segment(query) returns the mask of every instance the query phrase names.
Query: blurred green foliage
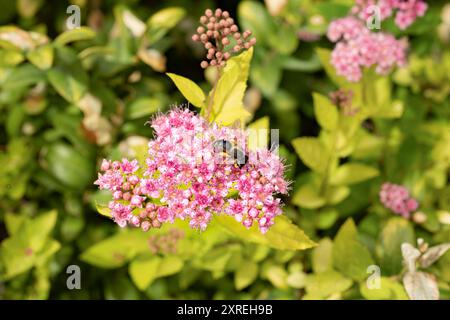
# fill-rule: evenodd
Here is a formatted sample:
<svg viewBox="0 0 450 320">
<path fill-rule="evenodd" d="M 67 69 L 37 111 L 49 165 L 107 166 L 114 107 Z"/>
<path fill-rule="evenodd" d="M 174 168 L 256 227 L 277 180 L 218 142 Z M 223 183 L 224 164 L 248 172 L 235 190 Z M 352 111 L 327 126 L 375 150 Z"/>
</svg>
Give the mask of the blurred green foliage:
<svg viewBox="0 0 450 320">
<path fill-rule="evenodd" d="M 324 37 L 329 21 L 346 15 L 353 0 L 229 1 L 225 2 L 177 0 L 147 2 L 135 0 L 102 0 L 88 1 L 0 0 L 0 299 L 186 299 L 203 298 L 256 299 L 408 299 L 401 280 L 404 271 L 401 243 L 416 245 L 420 237 L 431 246 L 450 242 L 450 187 L 448 183 L 450 160 L 450 50 L 448 40 L 443 35 L 450 19 L 444 15 L 444 1 L 433 1 L 426 15 L 404 32 L 397 31 L 389 19 L 382 27 L 411 40 L 409 65 L 394 72 L 393 77 L 380 77 L 369 69 L 360 83 L 352 84 L 337 76 L 329 62 L 331 45 Z M 214 76 L 209 69 L 203 72 L 199 65 L 204 51 L 190 39 L 205 8 L 219 6 L 230 11 L 242 29 L 251 29 L 257 38 L 244 99 L 245 114 L 252 117 L 250 126 L 280 128 L 281 153 L 290 167 L 288 174 L 294 188 L 285 200 L 284 213 L 319 245 L 312 249 L 295 252 L 304 236 L 303 232 L 274 232 L 273 239 L 247 233 L 238 236 L 226 219 L 220 219 L 201 234 L 180 223 L 147 233 L 134 229 L 121 229 L 95 211 L 110 196 L 92 186 L 101 158 L 139 157 L 153 132 L 144 123 L 154 114 L 187 101 L 197 107 L 205 102 L 200 92 L 209 90 Z M 385 180 L 405 185 L 421 204 L 410 221 L 397 217 L 378 201 L 379 187 Z M 441 298 L 450 299 L 450 255 L 448 251 L 435 263 L 423 269 L 435 276 Z M 327 97 L 335 89 L 350 89 L 354 92 L 353 104 L 359 111 L 349 116 Z M 71 3 L 80 6 L 82 28 L 66 31 L 67 8 Z M 81 290 L 68 290 L 66 267 L 73 264 L 81 266 Z M 379 265 L 381 272 L 381 289 L 372 290 L 366 286 L 369 265 Z M 172 72 L 189 78 L 203 90 L 189 83 L 174 83 L 163 72 Z M 166 236 L 174 230 L 181 230 L 174 243 Z M 278 231 L 289 227 L 287 220 L 279 221 Z"/>
</svg>

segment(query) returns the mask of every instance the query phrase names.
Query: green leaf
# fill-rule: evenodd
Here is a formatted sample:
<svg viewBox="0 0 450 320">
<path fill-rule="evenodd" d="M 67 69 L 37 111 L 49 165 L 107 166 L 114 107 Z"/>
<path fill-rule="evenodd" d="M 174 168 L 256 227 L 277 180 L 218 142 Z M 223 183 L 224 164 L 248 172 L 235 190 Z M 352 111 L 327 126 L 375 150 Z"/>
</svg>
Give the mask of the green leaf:
<svg viewBox="0 0 450 320">
<path fill-rule="evenodd" d="M 45 261 L 59 249 L 59 243 L 52 240 L 50 243 L 48 236 L 55 226 L 58 213 L 54 210 L 41 215 L 31 220 L 25 220 L 12 235 L 1 243 L 0 252 L 0 260 L 5 268 L 4 278 L 8 279 L 14 277 L 30 269 L 35 265 Z"/>
<path fill-rule="evenodd" d="M 59 46 L 62 46 L 68 43 L 76 41 L 84 40 L 88 40 L 93 38 L 96 36 L 96 32 L 92 29 L 88 27 L 81 27 L 79 28 L 78 28 L 66 31 L 58 36 L 55 40 L 54 43 Z"/>
<path fill-rule="evenodd" d="M 240 264 L 236 272 L 235 273 L 234 280 L 235 288 L 239 291 L 247 287 L 253 283 L 257 277 L 258 273 L 258 265 L 252 261 L 248 260 Z"/>
<path fill-rule="evenodd" d="M 268 149 L 269 131 L 269 117 L 265 116 L 253 122 L 247 126 L 248 138 L 248 146 L 250 150 L 264 149 Z"/>
<path fill-rule="evenodd" d="M 282 64 L 282 68 L 287 70 L 305 72 L 313 72 L 317 71 L 321 69 L 321 64 L 319 59 L 317 55 L 313 54 L 309 60 L 301 60 L 296 58 L 292 56 L 289 56 L 283 57 Z"/>
<path fill-rule="evenodd" d="M 30 51 L 27 54 L 27 59 L 33 64 L 37 67 L 42 70 L 46 70 L 50 68 L 53 64 L 54 52 L 52 45 L 48 44 L 47 44 Z"/>
<path fill-rule="evenodd" d="M 242 24 L 243 30 L 251 30 L 258 41 L 259 44 L 267 43 L 269 36 L 274 33 L 275 28 L 275 24 L 262 3 L 254 1 L 241 1 L 238 6 L 238 18 L 240 23 Z"/>
<path fill-rule="evenodd" d="M 299 40 L 297 34 L 297 30 L 296 26 L 287 23 L 283 23 L 277 25 L 274 29 L 275 32 L 268 37 L 269 43 L 273 49 L 281 54 L 286 55 L 290 55 L 295 52 L 299 44 Z"/>
<path fill-rule="evenodd" d="M 195 84 L 192 80 L 172 73 L 166 73 L 171 79 L 186 99 L 192 104 L 197 107 L 202 108 L 204 105 L 206 98 L 201 88 Z"/>
<path fill-rule="evenodd" d="M 341 274 L 335 271 L 330 270 L 322 273 L 310 275 L 307 276 L 306 285 L 306 290 L 308 294 L 322 298 L 326 298 L 334 293 L 339 293 L 344 291 L 348 289 L 352 286 L 352 280 L 345 277 Z"/>
<path fill-rule="evenodd" d="M 177 273 L 180 272 L 183 267 L 184 263 L 182 259 L 177 256 L 172 255 L 168 255 L 168 256 L 163 257 L 159 266 L 157 274 L 157 277 L 163 277 L 172 275 Z"/>
<path fill-rule="evenodd" d="M 0 66 L 3 67 L 13 67 L 17 65 L 23 61 L 24 57 L 21 51 L 16 49 L 0 49 Z"/>
<path fill-rule="evenodd" d="M 251 48 L 228 60 L 221 76 L 220 77 L 215 91 L 211 92 L 209 99 L 212 99 L 212 112 L 213 120 L 218 123 L 224 125 L 234 124 L 237 120 L 245 123 L 251 114 L 244 108 L 243 101 L 249 71 L 250 63 L 253 53 L 253 48 Z"/>
<path fill-rule="evenodd" d="M 349 196 L 351 192 L 349 187 L 345 186 L 338 186 L 332 187 L 334 186 L 329 185 L 326 191 L 326 196 L 325 194 L 326 199 L 326 203 L 330 205 L 335 205 L 340 203 L 344 200 Z"/>
<path fill-rule="evenodd" d="M 360 241 L 356 227 L 352 219 L 348 219 L 342 226 L 338 232 L 334 240 L 333 253 L 333 259 L 334 267 L 343 274 L 357 281 L 362 281 L 368 276 L 367 269 L 369 266 L 374 264 L 374 262 L 369 251 Z"/>
<path fill-rule="evenodd" d="M 331 208 L 326 208 L 317 213 L 317 216 L 316 225 L 318 229 L 325 230 L 330 228 L 334 225 L 337 220 L 339 216 L 339 212 L 335 209 Z"/>
<path fill-rule="evenodd" d="M 140 230 L 134 229 L 136 230 L 127 230 L 99 242 L 90 247 L 81 254 L 80 259 L 95 266 L 108 269 L 121 267 L 134 258 L 139 253 L 149 253 L 148 242 L 148 236 Z"/>
<path fill-rule="evenodd" d="M 55 89 L 63 98 L 72 103 L 78 102 L 83 96 L 87 90 L 87 83 L 88 79 L 84 72 L 81 71 L 77 72 L 74 69 L 73 71 L 67 68 L 55 67 L 48 71 L 47 75 L 49 81 Z"/>
<path fill-rule="evenodd" d="M 380 233 L 379 245 L 377 247 L 377 253 L 380 258 L 380 265 L 384 275 L 392 275 L 399 274 L 403 268 L 401 246 L 404 243 L 414 244 L 415 240 L 414 231 L 412 225 L 406 220 L 402 218 L 396 217 L 388 220 L 388 221 Z"/>
<path fill-rule="evenodd" d="M 112 218 L 111 209 L 108 208 L 108 206 L 102 205 L 101 205 L 96 202 L 96 204 L 95 202 L 97 212 L 104 216 L 109 217 L 107 218 Z"/>
<path fill-rule="evenodd" d="M 370 300 L 408 300 L 408 297 L 402 285 L 389 278 L 381 277 L 380 282 L 380 288 L 371 288 L 370 290 L 365 282 L 361 282 L 359 287 L 361 294 L 365 299 Z"/>
<path fill-rule="evenodd" d="M 306 278 L 307 280 L 306 274 L 300 271 L 296 272 L 294 272 L 289 274 L 286 280 L 287 284 L 291 287 L 296 289 L 300 289 L 304 287 L 306 284 Z"/>
<path fill-rule="evenodd" d="M 282 75 L 282 71 L 279 59 L 275 59 L 272 57 L 268 57 L 262 61 L 256 60 L 251 69 L 250 76 L 251 81 L 253 85 L 260 89 L 263 95 L 267 97 L 272 97 L 276 93 L 280 83 Z"/>
<path fill-rule="evenodd" d="M 302 250 L 314 247 L 316 243 L 309 239 L 302 230 L 295 225 L 286 217 L 282 215 L 276 217 L 274 224 L 265 235 L 261 233 L 256 225 L 247 230 L 242 224 L 238 222 L 232 217 L 225 215 L 221 215 L 214 218 L 223 228 L 232 234 L 244 240 L 269 246 L 276 249 L 283 250 Z"/>
<path fill-rule="evenodd" d="M 347 185 L 354 184 L 370 179 L 379 175 L 379 170 L 373 167 L 360 163 L 354 162 L 350 162 L 352 163 L 347 163 L 339 167 L 334 174 L 331 175 L 329 182 L 332 185 Z"/>
<path fill-rule="evenodd" d="M 45 243 L 42 249 L 39 253 L 36 258 L 35 265 L 38 267 L 45 265 L 54 254 L 61 248 L 61 244 L 57 241 L 52 239 L 48 239 Z"/>
<path fill-rule="evenodd" d="M 184 9 L 180 7 L 169 7 L 161 10 L 152 15 L 147 21 L 148 29 L 148 35 L 149 43 L 152 44 L 156 42 L 162 38 L 169 30 L 177 25 L 185 15 L 186 13 Z"/>
<path fill-rule="evenodd" d="M 339 114 L 336 106 L 332 104 L 332 102 L 326 97 L 322 95 L 317 93 L 313 93 L 314 107 L 315 116 L 317 120 L 321 127 L 327 130 L 335 130 L 338 125 Z"/>
<path fill-rule="evenodd" d="M 46 157 L 48 164 L 48 171 L 63 184 L 69 187 L 80 190 L 84 188 L 87 184 L 93 183 L 92 179 L 93 169 L 93 162 L 88 158 L 67 144 L 55 143 L 49 147 Z"/>
<path fill-rule="evenodd" d="M 325 238 L 320 240 L 317 247 L 313 249 L 311 259 L 313 271 L 317 274 L 332 270 L 333 268 L 333 242 L 329 238 Z"/>
<path fill-rule="evenodd" d="M 227 265 L 232 257 L 234 252 L 236 252 L 239 248 L 239 246 L 235 244 L 231 244 L 229 245 L 225 245 L 218 248 L 209 252 L 203 256 L 201 256 L 196 260 L 194 262 L 194 266 L 200 269 L 207 270 L 213 272 L 217 272 L 219 273 L 224 271 Z"/>
<path fill-rule="evenodd" d="M 307 183 L 302 186 L 297 190 L 292 199 L 293 204 L 297 205 L 304 208 L 311 209 L 316 209 L 321 207 L 326 204 L 326 199 L 322 197 L 316 187 L 311 183 Z"/>
<path fill-rule="evenodd" d="M 326 172 L 328 161 L 328 152 L 323 145 L 319 139 L 311 137 L 301 137 L 293 140 L 292 143 L 296 152 L 305 165 L 312 170 L 322 174 Z"/>
<path fill-rule="evenodd" d="M 25 220 L 25 219 L 26 218 L 21 215 L 10 213 L 6 213 L 4 217 L 4 221 L 9 235 L 12 236 L 17 233 L 17 232 L 22 224 Z"/>
<path fill-rule="evenodd" d="M 127 117 L 130 119 L 136 119 L 144 117 L 147 117 L 152 114 L 162 109 L 163 105 L 161 100 L 157 98 L 153 97 L 142 97 L 133 100 L 127 107 Z"/>
<path fill-rule="evenodd" d="M 268 279 L 272 284 L 274 286 L 277 288 L 282 289 L 287 289 L 288 287 L 287 281 L 288 277 L 288 273 L 286 271 L 282 266 L 276 265 L 271 265 L 263 269 L 262 273 L 264 277 Z"/>
<path fill-rule="evenodd" d="M 162 259 L 157 256 L 153 256 L 148 258 L 139 258 L 132 261 L 129 266 L 129 273 L 133 282 L 137 286 L 139 290 L 144 291 L 157 277 L 158 270 L 160 266 Z"/>
<path fill-rule="evenodd" d="M 7 77 L 2 85 L 2 89 L 7 90 L 11 90 L 32 85 L 40 81 L 45 80 L 45 74 L 40 70 L 34 66 L 29 64 L 19 66 L 15 67 L 12 71 Z"/>
</svg>

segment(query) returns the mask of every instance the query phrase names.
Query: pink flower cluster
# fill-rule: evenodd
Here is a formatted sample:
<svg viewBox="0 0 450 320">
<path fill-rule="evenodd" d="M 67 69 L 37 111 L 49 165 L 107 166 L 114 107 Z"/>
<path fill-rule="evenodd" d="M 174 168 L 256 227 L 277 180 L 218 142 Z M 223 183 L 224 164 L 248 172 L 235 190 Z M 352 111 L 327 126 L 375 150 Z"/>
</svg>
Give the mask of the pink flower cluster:
<svg viewBox="0 0 450 320">
<path fill-rule="evenodd" d="M 418 206 L 417 200 L 411 197 L 407 189 L 403 186 L 389 183 L 384 183 L 381 188 L 379 195 L 380 196 L 380 200 L 385 207 L 391 210 L 395 213 L 401 215 L 406 218 L 410 217 L 411 212 L 417 210 Z"/>
<path fill-rule="evenodd" d="M 145 231 L 151 228 L 157 228 L 167 222 L 172 222 L 176 219 L 189 220 L 190 227 L 205 230 L 214 214 L 228 214 L 248 228 L 257 223 L 261 232 L 265 233 L 274 222 L 274 218 L 282 213 L 280 199 L 275 197 L 276 193 L 287 194 L 288 184 L 284 178 L 284 165 L 277 155 L 265 149 L 250 152 L 245 144 L 247 136 L 245 131 L 209 124 L 207 120 L 186 109 L 174 109 L 167 114 L 156 117 L 151 123 L 155 133 L 155 139 L 149 142 L 145 168 L 140 169 L 136 160 L 130 161 L 125 159 L 120 162 L 104 160 L 101 166 L 102 172 L 95 183 L 101 189 L 111 190 L 113 198 L 109 205 L 114 220 L 122 227 L 128 224 L 140 227 Z M 234 142 L 248 156 L 245 164 L 239 165 L 225 153 L 217 152 L 213 142 L 218 141 Z"/>
<path fill-rule="evenodd" d="M 332 53 L 331 62 L 336 70 L 337 74 L 345 77 L 352 82 L 356 82 L 360 80 L 362 76 L 362 68 L 376 66 L 375 71 L 380 74 L 385 75 L 396 65 L 401 66 L 405 64 L 406 60 L 406 55 L 407 43 L 402 40 L 396 40 L 395 37 L 389 34 L 380 32 L 372 32 L 366 28 L 363 22 L 355 17 L 350 16 L 333 21 L 330 25 L 327 34 L 330 41 L 337 43 Z"/>
<path fill-rule="evenodd" d="M 384 20 L 395 13 L 395 22 L 398 27 L 403 30 L 412 24 L 418 17 L 422 17 L 425 13 L 428 6 L 423 0 L 356 0 L 356 4 L 352 9 L 352 13 L 357 15 L 360 19 L 365 20 L 374 15 L 373 6 L 378 6 L 380 14 L 380 19 Z"/>
</svg>

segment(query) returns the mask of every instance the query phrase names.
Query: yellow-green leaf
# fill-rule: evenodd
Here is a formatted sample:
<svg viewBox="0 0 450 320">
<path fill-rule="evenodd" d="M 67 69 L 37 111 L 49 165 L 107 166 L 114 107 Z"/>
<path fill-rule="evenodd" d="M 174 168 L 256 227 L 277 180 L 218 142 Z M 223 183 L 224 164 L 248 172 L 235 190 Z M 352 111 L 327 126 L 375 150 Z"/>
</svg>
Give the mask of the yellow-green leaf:
<svg viewBox="0 0 450 320">
<path fill-rule="evenodd" d="M 320 240 L 317 247 L 313 249 L 311 258 L 312 266 L 314 273 L 320 273 L 332 270 L 333 266 L 333 242 L 329 238 L 325 238 Z"/>
<path fill-rule="evenodd" d="M 250 150 L 267 149 L 268 145 L 269 133 L 269 117 L 265 116 L 253 122 L 247 126 L 248 136 L 248 146 Z"/>
<path fill-rule="evenodd" d="M 148 31 L 148 38 L 149 44 L 153 44 L 162 38 L 169 30 L 177 25 L 185 15 L 185 10 L 180 7 L 169 7 L 161 10 L 152 15 L 147 21 Z"/>
<path fill-rule="evenodd" d="M 359 287 L 361 294 L 365 299 L 370 300 L 408 300 L 408 296 L 407 296 L 406 292 L 401 284 L 389 278 L 381 277 L 380 280 L 380 288 L 368 288 L 366 282 L 361 282 Z"/>
<path fill-rule="evenodd" d="M 46 70 L 50 68 L 51 67 L 53 63 L 54 53 L 53 47 L 50 45 L 44 45 L 28 52 L 27 55 L 28 60 L 37 67 L 42 70 Z"/>
<path fill-rule="evenodd" d="M 103 206 L 97 203 L 95 204 L 96 206 L 97 212 L 104 216 L 109 217 L 107 218 L 112 218 L 111 210 L 106 206 Z"/>
<path fill-rule="evenodd" d="M 286 217 L 282 215 L 275 218 L 275 223 L 265 235 L 261 233 L 256 225 L 252 226 L 250 229 L 246 229 L 242 224 L 236 221 L 233 217 L 225 215 L 221 215 L 214 218 L 223 228 L 232 234 L 244 240 L 269 246 L 276 249 L 285 250 L 302 250 L 314 247 L 316 243 L 308 238 L 302 230 L 295 225 Z"/>
<path fill-rule="evenodd" d="M 206 98 L 201 88 L 191 80 L 187 78 L 171 73 L 166 73 L 171 79 L 186 99 L 193 105 L 200 108 L 203 107 Z"/>
<path fill-rule="evenodd" d="M 258 273 L 258 265 L 254 262 L 250 260 L 247 260 L 240 264 L 236 272 L 235 271 L 234 282 L 236 290 L 241 290 L 247 287 L 252 284 L 257 277 Z"/>
<path fill-rule="evenodd" d="M 352 286 L 352 280 L 345 277 L 341 274 L 335 271 L 331 270 L 322 273 L 309 275 L 307 276 L 306 285 L 306 290 L 308 294 L 318 297 L 322 298 L 326 298 L 332 294 L 342 292 L 348 289 Z"/>
<path fill-rule="evenodd" d="M 153 256 L 148 258 L 139 258 L 132 261 L 129 266 L 129 273 L 133 281 L 139 290 L 143 291 L 157 278 L 158 270 L 160 266 L 161 262 L 161 258 L 157 256 Z"/>
<path fill-rule="evenodd" d="M 211 92 L 209 99 L 212 99 L 212 114 L 211 116 L 215 122 L 225 125 L 229 125 L 239 121 L 245 123 L 251 115 L 244 107 L 243 100 L 246 88 L 250 64 L 253 53 L 253 48 L 251 48 L 228 60 L 227 63 L 219 80 L 215 91 Z"/>
<path fill-rule="evenodd" d="M 360 281 L 364 280 L 368 276 L 367 269 L 370 266 L 374 264 L 374 262 L 368 249 L 360 242 L 357 229 L 352 219 L 348 219 L 340 229 L 334 240 L 333 251 L 333 259 L 334 267 L 343 274 L 355 280 Z"/>
<path fill-rule="evenodd" d="M 329 156 L 328 152 L 324 146 L 319 139 L 311 137 L 301 137 L 293 140 L 292 144 L 295 150 L 305 165 L 314 171 L 321 173 L 325 173 L 327 166 Z"/>
<path fill-rule="evenodd" d="M 311 209 L 316 209 L 321 207 L 326 204 L 326 199 L 320 195 L 318 191 L 313 184 L 305 184 L 298 189 L 291 200 L 294 204 L 304 208 Z"/>
<path fill-rule="evenodd" d="M 78 28 L 66 31 L 58 36 L 55 40 L 54 43 L 59 46 L 62 46 L 68 43 L 76 41 L 84 40 L 88 40 L 93 38 L 96 36 L 96 32 L 92 29 L 88 27 L 81 27 L 79 28 Z"/>
<path fill-rule="evenodd" d="M 360 163 L 352 162 L 354 163 L 347 163 L 339 167 L 334 174 L 331 175 L 329 182 L 332 185 L 348 185 L 358 183 L 370 179 L 379 175 L 379 169 Z"/>
<path fill-rule="evenodd" d="M 313 93 L 314 107 L 315 116 L 318 122 L 322 128 L 329 130 L 334 130 L 337 128 L 339 115 L 337 108 L 328 98 L 322 95 L 317 93 Z"/>
</svg>

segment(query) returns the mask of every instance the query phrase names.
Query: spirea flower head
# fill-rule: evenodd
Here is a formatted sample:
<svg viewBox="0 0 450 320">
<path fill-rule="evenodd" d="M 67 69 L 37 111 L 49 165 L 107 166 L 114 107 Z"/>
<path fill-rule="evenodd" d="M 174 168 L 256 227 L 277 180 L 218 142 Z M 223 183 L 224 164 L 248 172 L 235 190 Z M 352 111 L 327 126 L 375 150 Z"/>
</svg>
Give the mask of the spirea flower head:
<svg viewBox="0 0 450 320">
<path fill-rule="evenodd" d="M 384 75 L 388 73 L 395 66 L 401 66 L 405 64 L 406 58 L 407 43 L 402 40 L 398 40 L 393 36 L 389 34 L 380 32 L 372 32 L 366 28 L 363 22 L 355 17 L 349 16 L 332 22 L 329 27 L 327 35 L 330 40 L 337 43 L 332 53 L 331 62 L 336 70 L 337 74 L 345 77 L 352 82 L 357 82 L 362 78 L 363 67 L 369 68 L 374 66 L 377 73 Z"/>
<path fill-rule="evenodd" d="M 423 0 L 356 0 L 356 4 L 352 9 L 352 13 L 357 15 L 361 20 L 366 20 L 375 14 L 373 9 L 376 7 L 379 11 L 379 17 L 381 21 L 386 19 L 394 14 L 395 14 L 395 22 L 398 27 L 403 30 L 412 24 L 418 17 L 422 17 L 425 13 L 428 6 Z"/>
<path fill-rule="evenodd" d="M 148 154 L 142 175 L 138 175 L 139 166 L 136 161 L 129 161 L 125 159 L 120 162 L 104 160 L 101 166 L 102 172 L 95 183 L 102 189 L 112 190 L 113 198 L 109 205 L 114 220 L 122 227 L 128 224 L 141 227 L 145 231 L 151 228 L 158 228 L 163 224 L 178 219 L 187 220 L 192 228 L 204 230 L 215 214 L 228 214 L 248 228 L 256 224 L 264 234 L 274 222 L 274 218 L 282 213 L 280 199 L 275 195 L 287 193 L 288 184 L 284 178 L 284 165 L 277 155 L 266 149 L 250 151 L 246 145 L 247 135 L 245 131 L 220 126 L 216 124 L 209 124 L 207 120 L 186 109 L 175 109 L 150 121 L 156 137 L 148 143 Z M 245 154 L 243 163 L 239 163 L 226 152 L 217 152 L 217 141 L 239 146 L 239 153 Z"/>
<path fill-rule="evenodd" d="M 245 31 L 241 34 L 237 25 L 236 25 L 228 12 L 217 8 L 214 12 L 210 9 L 206 9 L 205 13 L 200 19 L 201 26 L 197 27 L 196 34 L 192 35 L 192 40 L 201 42 L 207 51 L 206 60 L 201 62 L 201 67 L 206 69 L 209 65 L 214 66 L 223 67 L 232 54 L 236 54 L 253 46 L 256 42 L 256 38 L 252 37 L 252 34 L 250 30 Z"/>
<path fill-rule="evenodd" d="M 380 200 L 385 207 L 391 210 L 395 213 L 401 215 L 406 218 L 409 218 L 412 212 L 416 211 L 418 207 L 418 203 L 417 200 L 411 197 L 407 189 L 403 186 L 389 183 L 384 183 L 381 188 L 379 195 L 380 196 Z"/>
</svg>

